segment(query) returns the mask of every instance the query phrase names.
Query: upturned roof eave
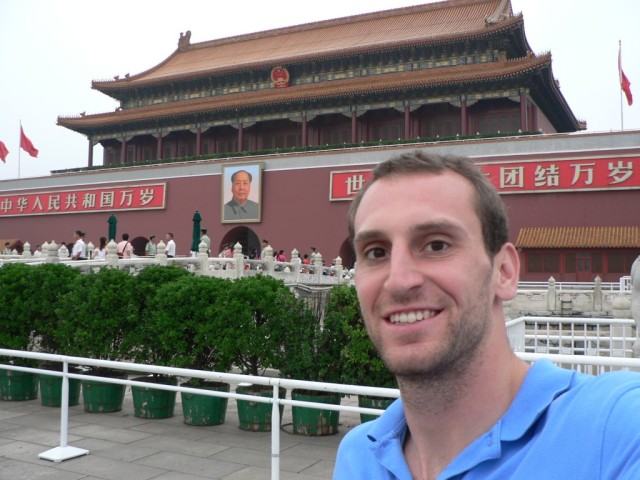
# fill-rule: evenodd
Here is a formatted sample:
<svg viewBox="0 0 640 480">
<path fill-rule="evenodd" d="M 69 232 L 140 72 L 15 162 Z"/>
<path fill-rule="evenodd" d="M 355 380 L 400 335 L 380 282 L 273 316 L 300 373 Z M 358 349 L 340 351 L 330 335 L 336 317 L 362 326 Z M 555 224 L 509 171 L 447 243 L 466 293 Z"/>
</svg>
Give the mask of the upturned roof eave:
<svg viewBox="0 0 640 480">
<path fill-rule="evenodd" d="M 159 64 L 143 72 L 123 79 L 92 82 L 92 88 L 119 100 L 118 94 L 127 92 L 140 88 L 147 88 L 233 73 L 240 73 L 263 68 L 271 68 L 278 65 L 290 65 L 308 62 L 326 60 L 335 60 L 356 55 L 381 53 L 404 48 L 427 46 L 434 46 L 480 40 L 508 31 L 516 31 L 523 28 L 523 19 L 521 15 L 515 15 L 498 24 L 493 24 L 480 29 L 467 32 L 463 34 L 447 34 L 427 39 L 413 38 L 405 39 L 393 42 L 387 42 L 360 46 L 356 48 L 347 48 L 318 53 L 308 52 L 293 56 L 274 58 L 264 61 L 244 63 L 194 72 L 184 73 L 146 80 L 145 77 L 169 63 L 174 57 L 184 52 L 177 48 L 172 54 Z M 529 47 L 525 35 L 519 35 L 524 47 L 519 54 L 523 55 L 527 53 L 523 50 Z M 193 44 L 190 48 L 196 47 L 200 44 Z"/>
<path fill-rule="evenodd" d="M 363 79 L 360 85 L 354 85 L 352 80 L 337 81 L 320 94 L 318 89 L 308 85 L 271 90 L 272 96 L 266 95 L 264 91 L 258 96 L 252 96 L 248 102 L 242 98 L 247 93 L 242 93 L 221 97 L 209 97 L 205 99 L 186 100 L 170 104 L 171 112 L 167 110 L 167 105 L 160 106 L 142 107 L 134 111 L 128 110 L 76 117 L 59 117 L 57 124 L 86 135 L 96 128 L 117 125 L 145 122 L 149 123 L 174 118 L 197 114 L 206 114 L 241 108 L 261 108 L 301 102 L 315 102 L 333 98 L 337 99 L 363 95 L 373 95 L 393 91 L 408 91 L 428 88 L 432 89 L 453 86 L 464 86 L 505 80 L 538 72 L 547 67 L 550 61 L 549 54 L 535 58 L 521 59 L 519 66 L 516 61 L 504 62 L 502 71 L 474 71 L 464 74 L 452 70 L 460 67 L 450 67 L 451 74 L 434 79 L 425 78 L 417 80 L 406 72 L 401 74 L 387 74 L 386 82 L 375 84 L 366 83 L 367 79 Z"/>
</svg>

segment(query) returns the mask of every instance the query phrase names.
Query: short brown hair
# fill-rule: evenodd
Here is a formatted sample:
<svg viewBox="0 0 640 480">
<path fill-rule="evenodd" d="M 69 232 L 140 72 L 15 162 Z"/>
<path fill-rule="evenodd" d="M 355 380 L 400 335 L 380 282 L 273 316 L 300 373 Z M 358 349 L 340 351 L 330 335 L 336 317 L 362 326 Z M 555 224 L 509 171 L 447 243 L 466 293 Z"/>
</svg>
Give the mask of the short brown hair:
<svg viewBox="0 0 640 480">
<path fill-rule="evenodd" d="M 353 200 L 349 212 L 349 237 L 352 245 L 355 233 L 355 217 L 361 201 L 369 187 L 378 180 L 387 177 L 424 173 L 440 174 L 446 171 L 451 171 L 460 175 L 471 183 L 474 189 L 475 209 L 481 223 L 484 245 L 488 254 L 493 257 L 508 240 L 508 222 L 504 205 L 497 191 L 478 167 L 468 157 L 454 156 L 444 156 L 429 154 L 418 150 L 391 158 L 379 164 L 372 172 L 372 176 Z"/>
</svg>

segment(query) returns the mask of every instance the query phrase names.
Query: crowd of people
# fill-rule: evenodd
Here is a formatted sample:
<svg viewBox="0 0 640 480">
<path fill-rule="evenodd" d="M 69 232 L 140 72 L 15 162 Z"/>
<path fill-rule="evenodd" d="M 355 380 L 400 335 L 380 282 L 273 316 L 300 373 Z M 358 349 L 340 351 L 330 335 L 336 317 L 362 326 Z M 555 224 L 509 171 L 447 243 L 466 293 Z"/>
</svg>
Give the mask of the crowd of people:
<svg viewBox="0 0 640 480">
<path fill-rule="evenodd" d="M 86 239 L 86 232 L 77 229 L 73 234 L 73 242 L 59 242 L 58 255 L 63 258 L 68 258 L 72 260 L 80 260 L 95 259 L 102 260 L 106 259 L 108 239 L 106 236 L 101 236 L 97 245 L 90 251 Z M 131 241 L 129 233 L 124 232 L 117 244 L 116 252 L 119 258 L 127 259 L 143 255 L 153 257 L 158 252 L 155 234 L 151 234 L 144 247 L 144 253 L 140 255 L 135 253 L 135 248 Z M 174 258 L 177 254 L 177 246 L 172 232 L 167 232 L 164 237 L 165 245 L 165 251 L 167 258 Z M 256 247 L 245 255 L 245 259 L 258 260 L 265 258 L 267 247 L 270 247 L 270 242 L 265 237 L 262 241 L 262 248 L 260 252 Z M 303 265 L 315 265 L 317 253 L 317 248 L 312 246 L 309 253 L 305 253 L 300 260 Z M 234 250 L 234 243 L 225 243 L 217 256 L 221 258 L 233 258 Z M 206 253 L 211 256 L 211 239 L 206 228 L 201 228 L 200 242 L 206 245 Z M 273 249 L 273 259 L 278 262 L 289 262 L 285 249 Z M 45 255 L 42 249 L 42 244 L 37 244 L 33 253 L 34 258 Z M 8 255 L 12 253 L 9 242 L 5 242 L 2 254 Z M 199 252 L 191 250 L 191 256 L 195 256 Z"/>
</svg>

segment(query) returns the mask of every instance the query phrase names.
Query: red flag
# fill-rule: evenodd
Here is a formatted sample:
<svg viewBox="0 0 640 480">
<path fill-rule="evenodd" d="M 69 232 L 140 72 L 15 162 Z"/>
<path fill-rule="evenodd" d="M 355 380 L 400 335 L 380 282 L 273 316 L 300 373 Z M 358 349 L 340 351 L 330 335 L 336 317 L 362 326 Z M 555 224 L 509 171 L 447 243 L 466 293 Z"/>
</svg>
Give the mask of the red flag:
<svg viewBox="0 0 640 480">
<path fill-rule="evenodd" d="M 25 135 L 23 130 L 21 126 L 21 129 L 20 147 L 27 152 L 30 156 L 34 157 L 38 157 L 37 156 L 39 152 L 34 146 L 29 138 Z"/>
<path fill-rule="evenodd" d="M 630 87 L 631 83 L 624 73 L 621 63 L 621 46 L 620 46 L 618 59 L 619 77 L 621 88 L 625 95 L 629 106 L 633 105 L 633 98 L 632 93 Z"/>
<path fill-rule="evenodd" d="M 5 145 L 1 140 L 0 143 L 0 158 L 4 163 L 7 156 L 9 152 Z"/>
</svg>

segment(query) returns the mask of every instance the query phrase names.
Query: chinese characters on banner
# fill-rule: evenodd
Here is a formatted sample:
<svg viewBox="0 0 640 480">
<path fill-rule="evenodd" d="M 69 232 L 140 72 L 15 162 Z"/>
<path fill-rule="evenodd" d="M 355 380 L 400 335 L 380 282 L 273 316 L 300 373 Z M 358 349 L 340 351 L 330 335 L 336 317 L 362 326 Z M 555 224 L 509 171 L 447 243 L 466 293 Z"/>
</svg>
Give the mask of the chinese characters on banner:
<svg viewBox="0 0 640 480">
<path fill-rule="evenodd" d="M 640 187 L 640 157 L 619 157 L 617 158 L 580 159 L 491 164 L 481 165 L 482 170 L 488 174 L 489 178 L 500 193 L 522 193 L 558 191 L 629 189 Z"/>
<path fill-rule="evenodd" d="M 549 192 L 556 191 L 576 191 L 622 189 L 640 189 L 640 157 L 618 157 L 616 158 L 570 159 L 501 163 L 480 164 L 483 171 L 501 194 Z M 351 200 L 371 176 L 371 170 L 331 171 L 330 201 Z"/>
<path fill-rule="evenodd" d="M 81 190 L 68 190 L 0 195 L 0 217 L 51 214 L 82 213 L 92 213 L 104 211 L 109 211 L 159 209 L 165 207 L 166 183 L 149 185 L 119 186 Z"/>
</svg>

